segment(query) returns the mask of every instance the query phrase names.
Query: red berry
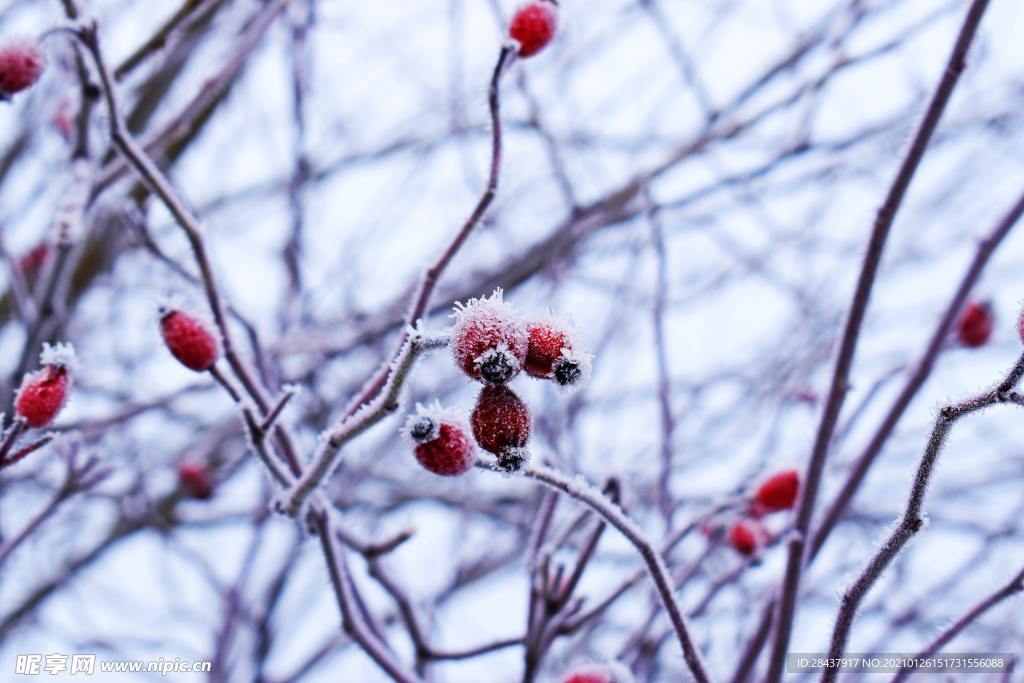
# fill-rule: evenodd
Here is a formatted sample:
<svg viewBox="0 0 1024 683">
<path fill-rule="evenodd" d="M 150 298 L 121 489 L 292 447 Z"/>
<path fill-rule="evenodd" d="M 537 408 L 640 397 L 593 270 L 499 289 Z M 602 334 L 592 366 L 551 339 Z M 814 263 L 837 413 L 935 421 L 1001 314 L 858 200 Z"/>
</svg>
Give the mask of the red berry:
<svg viewBox="0 0 1024 683">
<path fill-rule="evenodd" d="M 32 279 L 36 277 L 45 263 L 50 253 L 50 244 L 44 241 L 39 243 L 33 248 L 21 256 L 18 262 L 18 267 L 22 275 L 26 279 Z"/>
<path fill-rule="evenodd" d="M 71 389 L 74 369 L 76 363 L 73 350 L 70 345 L 58 344 L 52 347 L 45 345 L 40 360 L 43 367 L 37 371 L 26 375 L 17 393 L 15 404 L 15 410 L 28 426 L 36 429 L 48 426 L 62 409 L 66 402 Z"/>
<path fill-rule="evenodd" d="M 485 386 L 481 391 L 471 417 L 473 435 L 481 448 L 498 456 L 498 465 L 509 471 L 516 471 L 522 467 L 528 457 L 525 448 L 530 438 L 532 429 L 532 418 L 526 405 L 508 386 Z"/>
<path fill-rule="evenodd" d="M 205 463 L 189 461 L 178 464 L 178 477 L 180 486 L 194 498 L 203 500 L 210 499 L 214 493 L 214 485 L 212 473 Z"/>
<path fill-rule="evenodd" d="M 548 45 L 556 33 L 558 25 L 558 5 L 554 0 L 536 0 L 520 7 L 512 19 L 509 30 L 510 37 L 519 43 L 519 55 L 525 58 L 535 55 Z"/>
<path fill-rule="evenodd" d="M 732 526 L 729 536 L 729 540 L 732 547 L 742 554 L 748 557 L 754 556 L 759 548 L 762 534 L 759 528 L 753 522 L 745 521 L 739 521 Z"/>
<path fill-rule="evenodd" d="M 408 437 L 414 441 L 416 459 L 425 469 L 439 476 L 458 476 L 471 469 L 475 460 L 475 449 L 463 419 L 459 414 L 452 410 L 445 410 L 437 404 L 427 408 L 418 405 L 417 415 L 410 415 L 404 431 Z"/>
<path fill-rule="evenodd" d="M 994 323 L 994 316 L 990 304 L 983 302 L 970 302 L 962 313 L 957 323 L 956 331 L 960 342 L 967 347 L 976 348 L 984 345 L 990 338 Z"/>
<path fill-rule="evenodd" d="M 629 670 L 620 664 L 616 662 L 609 664 L 587 664 L 574 667 L 563 679 L 562 683 L 631 683 L 633 678 Z"/>
<path fill-rule="evenodd" d="M 40 46 L 36 41 L 29 39 L 20 39 L 11 42 L 0 48 L 0 99 L 8 99 L 15 94 L 31 87 L 37 82 L 43 71 L 45 64 L 45 59 Z"/>
<path fill-rule="evenodd" d="M 561 386 L 575 388 L 585 383 L 590 371 L 590 355 L 580 352 L 572 329 L 568 324 L 550 315 L 543 315 L 528 322 L 529 343 L 525 364 L 525 371 L 534 378 L 553 379 Z"/>
<path fill-rule="evenodd" d="M 503 301 L 502 290 L 498 289 L 488 298 L 472 299 L 466 305 L 457 304 L 454 316 L 456 320 L 452 330 L 451 349 L 455 362 L 470 378 L 489 384 L 504 384 L 519 373 L 525 360 L 528 346 L 528 335 L 526 327 L 517 311 L 511 306 Z"/>
<path fill-rule="evenodd" d="M 789 509 L 794 506 L 799 488 L 799 473 L 795 469 L 778 473 L 766 480 L 757 490 L 754 498 L 756 506 L 767 512 Z"/>
<path fill-rule="evenodd" d="M 219 337 L 210 325 L 194 315 L 178 310 L 163 310 L 161 314 L 160 322 L 161 332 L 166 345 L 176 359 L 190 369 L 200 372 L 210 369 L 219 359 L 221 352 Z"/>
</svg>

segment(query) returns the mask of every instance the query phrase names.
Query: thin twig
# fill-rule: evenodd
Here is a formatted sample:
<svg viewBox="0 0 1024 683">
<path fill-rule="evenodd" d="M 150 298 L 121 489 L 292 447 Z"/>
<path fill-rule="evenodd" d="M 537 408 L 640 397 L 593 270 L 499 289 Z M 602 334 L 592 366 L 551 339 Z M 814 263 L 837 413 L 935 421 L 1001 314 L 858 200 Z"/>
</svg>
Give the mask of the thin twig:
<svg viewBox="0 0 1024 683">
<path fill-rule="evenodd" d="M 796 603 L 802 571 L 807 559 L 807 541 L 818 491 L 832 438 L 848 388 L 848 380 L 861 330 L 890 229 L 961 75 L 966 67 L 966 56 L 990 0 L 974 0 L 971 5 L 938 85 L 886 198 L 877 214 L 850 308 L 837 357 L 829 391 L 806 472 L 794 532 L 789 543 L 786 569 L 776 619 L 775 634 L 766 683 L 778 683 L 781 679 L 796 610 Z"/>
<path fill-rule="evenodd" d="M 1008 583 L 988 596 L 970 610 L 963 616 L 939 634 L 928 646 L 908 660 L 914 662 L 914 666 L 904 666 L 893 679 L 891 683 L 900 683 L 908 678 L 912 672 L 916 670 L 918 663 L 933 656 L 989 610 L 1011 597 L 1024 591 L 1024 567 Z"/>
<path fill-rule="evenodd" d="M 522 470 L 523 475 L 562 492 L 587 505 L 625 536 L 638 552 L 646 565 L 662 602 L 669 616 L 683 651 L 684 658 L 692 674 L 699 683 L 706 683 L 710 680 L 700 653 L 690 635 L 682 610 L 674 593 L 669 574 L 661 555 L 632 520 L 628 518 L 622 510 L 596 489 L 582 481 L 570 479 L 548 468 L 529 466 Z M 481 462 L 478 467 L 491 471 L 501 471 Z"/>
<path fill-rule="evenodd" d="M 926 492 L 937 461 L 952 426 L 962 417 L 1003 402 L 1024 403 L 1024 399 L 1011 392 L 1024 373 L 1024 355 L 1022 355 L 1004 379 L 996 388 L 957 404 L 950 405 L 939 410 L 932 432 L 917 470 L 903 516 L 898 524 L 855 581 L 844 591 L 832 634 L 828 658 L 837 659 L 842 656 L 859 606 L 872 587 L 906 544 L 924 525 L 923 508 Z M 838 668 L 826 668 L 822 677 L 823 683 L 831 683 L 838 675 Z"/>
</svg>

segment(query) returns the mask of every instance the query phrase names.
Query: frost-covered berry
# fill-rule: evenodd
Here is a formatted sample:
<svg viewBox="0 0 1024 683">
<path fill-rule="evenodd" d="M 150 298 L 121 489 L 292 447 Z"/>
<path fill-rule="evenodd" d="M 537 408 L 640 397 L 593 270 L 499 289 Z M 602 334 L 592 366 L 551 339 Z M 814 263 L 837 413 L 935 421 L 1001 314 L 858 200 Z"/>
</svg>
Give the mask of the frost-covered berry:
<svg viewBox="0 0 1024 683">
<path fill-rule="evenodd" d="M 558 25 L 558 3 L 554 0 L 536 0 L 522 5 L 514 15 L 509 28 L 509 36 L 519 44 L 519 55 L 525 58 L 535 55 L 550 43 L 557 31 Z"/>
<path fill-rule="evenodd" d="M 761 544 L 763 533 L 760 527 L 756 522 L 742 520 L 735 523 L 730 529 L 729 538 L 730 545 L 741 554 L 748 557 L 753 557 L 757 552 Z"/>
<path fill-rule="evenodd" d="M 436 403 L 428 407 L 417 406 L 417 413 L 409 416 L 403 432 L 415 443 L 415 458 L 427 470 L 439 476 L 457 476 L 463 474 L 472 468 L 475 458 L 475 448 L 463 417 L 455 410 L 443 408 Z"/>
<path fill-rule="evenodd" d="M 10 42 L 0 48 L 0 99 L 9 99 L 15 94 L 30 88 L 38 81 L 45 67 L 45 58 L 39 43 L 31 39 L 18 39 Z"/>
<path fill-rule="evenodd" d="M 527 462 L 529 455 L 525 448 L 530 438 L 532 430 L 532 418 L 526 405 L 508 386 L 486 386 L 481 390 L 471 417 L 473 434 L 479 446 L 483 449 L 498 456 L 498 465 L 507 471 L 512 472 L 518 471 Z"/>
<path fill-rule="evenodd" d="M 795 504 L 799 488 L 799 472 L 794 469 L 775 474 L 762 483 L 755 493 L 754 504 L 761 510 L 768 512 L 791 509 Z"/>
<path fill-rule="evenodd" d="M 990 338 L 994 324 L 994 316 L 991 306 L 986 302 L 970 302 L 963 311 L 956 325 L 957 337 L 964 346 L 975 348 L 985 345 Z"/>
<path fill-rule="evenodd" d="M 55 418 L 65 405 L 72 386 L 77 363 L 73 349 L 70 344 L 58 344 L 52 347 L 44 343 L 44 349 L 40 357 L 41 369 L 25 376 L 17 393 L 15 404 L 15 410 L 28 426 L 37 429 L 48 426 Z"/>
<path fill-rule="evenodd" d="M 193 498 L 204 500 L 212 498 L 214 491 L 214 484 L 212 472 L 205 463 L 194 461 L 183 461 L 178 466 L 178 477 L 180 486 Z"/>
<path fill-rule="evenodd" d="M 526 358 L 528 343 L 527 329 L 519 313 L 503 299 L 502 289 L 498 289 L 489 297 L 471 300 L 464 305 L 456 303 L 455 318 L 450 346 L 456 364 L 469 378 L 489 384 L 505 384 L 519 373 Z"/>
<path fill-rule="evenodd" d="M 198 372 L 209 370 L 217 361 L 221 354 L 220 338 L 211 325 L 197 316 L 180 310 L 160 309 L 160 327 L 165 344 L 176 359 L 188 368 Z"/>
<path fill-rule="evenodd" d="M 628 669 L 617 662 L 606 664 L 587 664 L 576 666 L 562 678 L 562 683 L 632 683 L 634 679 Z"/>
<path fill-rule="evenodd" d="M 562 388 L 577 388 L 584 384 L 590 373 L 591 356 L 583 351 L 570 324 L 550 314 L 546 314 L 529 320 L 527 324 L 529 340 L 525 369 L 528 374 L 536 378 L 553 379 Z"/>
</svg>

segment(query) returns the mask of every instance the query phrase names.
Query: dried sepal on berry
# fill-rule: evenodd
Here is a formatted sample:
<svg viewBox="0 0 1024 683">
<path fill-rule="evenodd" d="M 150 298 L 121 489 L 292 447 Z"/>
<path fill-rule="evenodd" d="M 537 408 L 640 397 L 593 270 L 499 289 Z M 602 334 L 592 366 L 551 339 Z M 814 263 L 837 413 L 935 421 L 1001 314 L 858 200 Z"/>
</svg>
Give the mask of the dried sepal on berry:
<svg viewBox="0 0 1024 683">
<path fill-rule="evenodd" d="M 30 88 L 39 80 L 45 68 L 46 60 L 39 41 L 29 38 L 19 38 L 10 41 L 0 47 L 0 100 L 8 100 L 14 95 Z"/>
<path fill-rule="evenodd" d="M 481 448 L 497 456 L 499 467 L 509 472 L 519 471 L 529 459 L 529 454 L 526 448 L 532 432 L 532 418 L 526 405 L 508 386 L 486 386 L 481 390 L 471 417 L 472 428 L 474 437 Z"/>
<path fill-rule="evenodd" d="M 994 327 L 994 314 L 991 306 L 988 302 L 978 301 L 972 301 L 964 308 L 956 324 L 956 333 L 960 343 L 969 348 L 977 348 L 986 344 L 990 338 Z"/>
<path fill-rule="evenodd" d="M 761 484 L 755 493 L 752 507 L 757 512 L 772 512 L 790 509 L 795 505 L 799 489 L 800 476 L 797 470 L 793 469 L 780 472 L 770 477 Z"/>
<path fill-rule="evenodd" d="M 40 357 L 41 368 L 25 376 L 18 390 L 15 405 L 16 414 L 30 427 L 38 429 L 50 425 L 65 405 L 72 388 L 78 365 L 73 346 L 59 343 L 52 346 L 45 344 Z"/>
<path fill-rule="evenodd" d="M 471 469 L 475 461 L 475 448 L 464 418 L 459 412 L 453 409 L 441 407 L 439 403 L 435 402 L 429 406 L 417 405 L 416 413 L 409 416 L 402 433 L 413 442 L 415 458 L 425 469 L 436 475 L 449 477 L 463 474 Z"/>
<path fill-rule="evenodd" d="M 528 332 L 520 314 L 511 305 L 504 301 L 502 289 L 497 289 L 491 296 L 471 300 L 465 304 L 456 304 L 450 347 L 456 365 L 471 379 L 488 384 L 505 384 L 519 373 L 525 361 L 528 347 Z"/>
<path fill-rule="evenodd" d="M 220 337 L 215 327 L 200 315 L 175 308 L 161 306 L 159 310 L 161 334 L 166 346 L 175 358 L 186 367 L 197 372 L 207 371 L 218 361 L 222 353 Z"/>
<path fill-rule="evenodd" d="M 558 4 L 556 0 L 534 0 L 519 7 L 511 20 L 509 28 L 509 37 L 518 45 L 518 53 L 520 57 L 527 58 L 537 54 L 549 44 L 557 32 L 559 15 Z"/>
<path fill-rule="evenodd" d="M 589 379 L 591 370 L 592 356 L 585 352 L 571 323 L 546 312 L 527 321 L 529 343 L 524 369 L 530 375 L 537 378 L 554 380 L 559 387 L 571 391 L 581 388 Z"/>
</svg>

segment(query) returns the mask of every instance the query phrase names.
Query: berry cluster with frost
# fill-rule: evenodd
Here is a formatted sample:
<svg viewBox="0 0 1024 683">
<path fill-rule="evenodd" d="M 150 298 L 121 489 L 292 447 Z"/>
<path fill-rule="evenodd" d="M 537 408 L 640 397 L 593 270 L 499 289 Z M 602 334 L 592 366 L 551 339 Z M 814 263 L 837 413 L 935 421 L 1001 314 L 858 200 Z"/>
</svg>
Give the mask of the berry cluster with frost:
<svg viewBox="0 0 1024 683">
<path fill-rule="evenodd" d="M 8 100 L 14 95 L 31 87 L 39 80 L 45 67 L 45 57 L 39 43 L 35 40 L 27 38 L 19 38 L 11 41 L 0 47 L 0 100 Z"/>
<path fill-rule="evenodd" d="M 468 377 L 483 384 L 470 418 L 473 437 L 480 448 L 496 456 L 498 466 L 510 474 L 519 471 L 529 460 L 528 445 L 532 430 L 532 418 L 529 408 L 507 384 L 524 369 L 530 377 L 551 381 L 563 389 L 577 389 L 590 375 L 591 356 L 583 349 L 571 324 L 549 313 L 526 317 L 504 299 L 502 289 L 496 289 L 491 295 L 456 304 L 453 316 L 455 320 L 448 343 L 454 362 Z M 403 431 L 416 445 L 417 458 L 429 470 L 439 474 L 461 474 L 472 465 L 472 452 L 464 453 L 460 439 L 467 431 L 456 422 L 457 414 L 435 415 L 440 407 L 426 409 L 419 407 L 416 415 L 410 416 Z M 451 457 L 460 462 L 463 455 L 466 459 L 464 467 L 434 464 Z M 445 419 L 449 420 L 449 434 L 445 428 Z"/>
<path fill-rule="evenodd" d="M 15 402 L 15 410 L 28 426 L 36 429 L 43 428 L 51 424 L 67 402 L 78 366 L 78 362 L 73 347 L 69 344 L 58 343 L 52 346 L 45 344 L 40 357 L 41 368 L 25 376 L 18 390 Z"/>
<path fill-rule="evenodd" d="M 457 410 L 441 407 L 439 403 L 435 402 L 429 406 L 417 405 L 416 413 L 408 417 L 403 433 L 413 442 L 416 460 L 427 470 L 439 476 L 459 476 L 472 468 L 475 458 L 475 450 L 467 427 L 461 414 Z"/>
<path fill-rule="evenodd" d="M 510 23 L 509 30 L 509 36 L 518 47 L 518 56 L 525 58 L 530 57 L 538 53 L 546 47 L 554 37 L 558 29 L 558 4 L 556 0 L 534 0 L 523 5 L 516 11 Z"/>
<path fill-rule="evenodd" d="M 159 311 L 161 334 L 167 347 L 175 358 L 186 367 L 197 372 L 204 372 L 210 369 L 219 359 L 222 354 L 220 337 L 213 325 L 200 315 L 175 308 L 161 307 Z"/>
<path fill-rule="evenodd" d="M 634 679 L 629 670 L 619 662 L 612 662 L 605 664 L 585 664 L 576 666 L 567 673 L 561 683 L 633 683 Z"/>
</svg>

